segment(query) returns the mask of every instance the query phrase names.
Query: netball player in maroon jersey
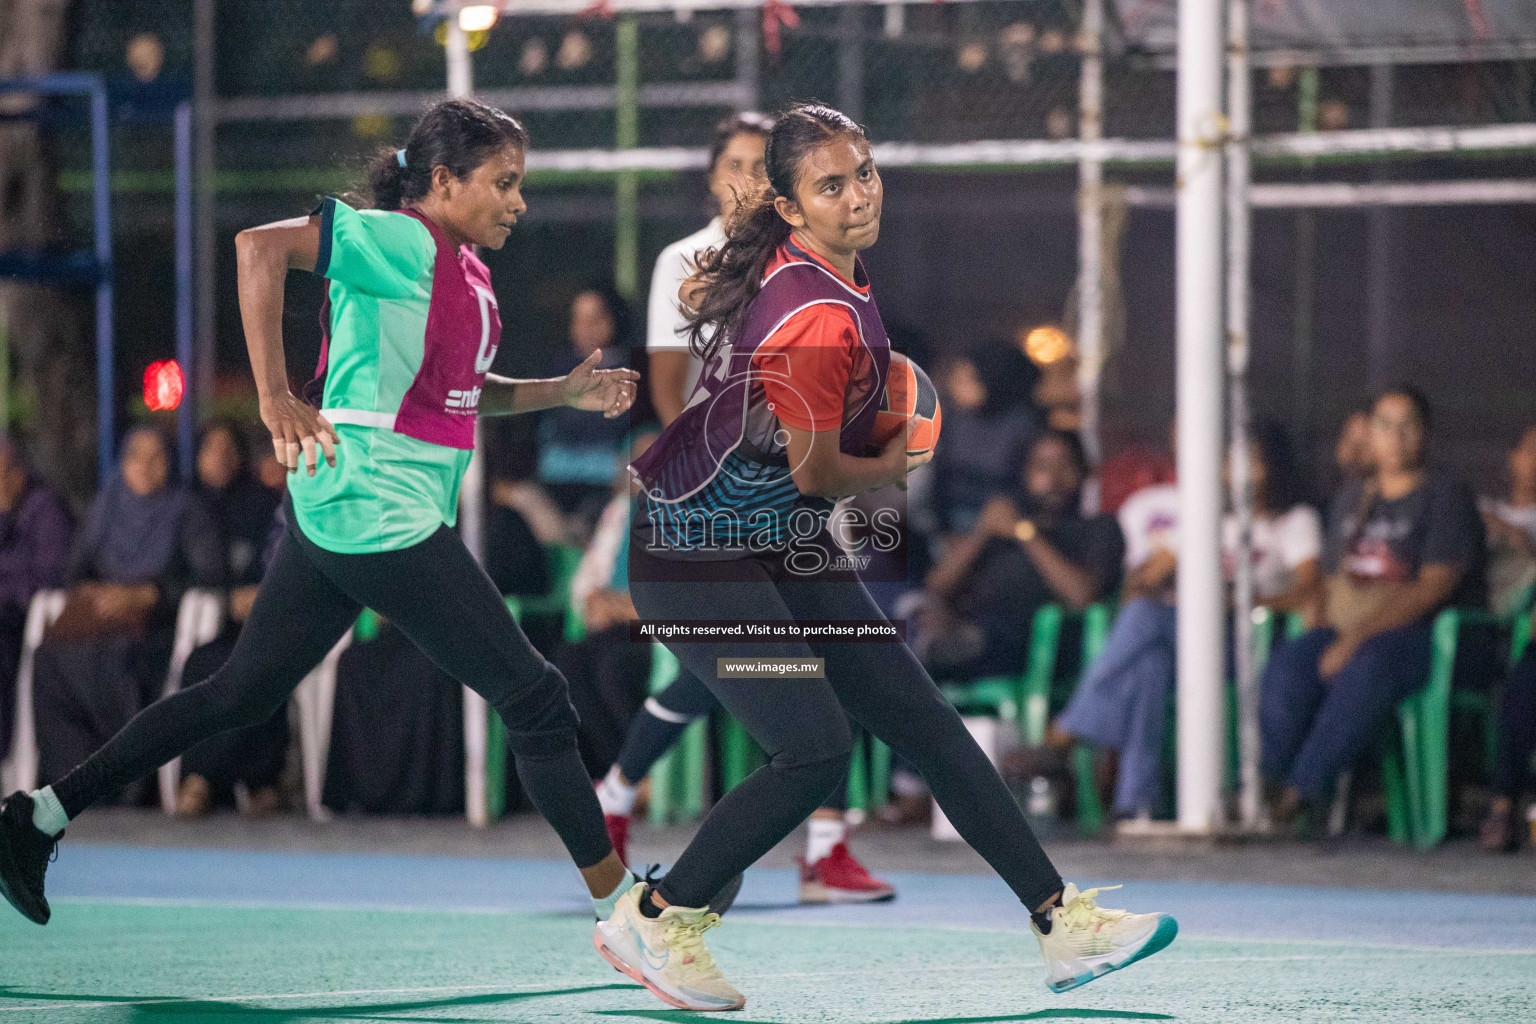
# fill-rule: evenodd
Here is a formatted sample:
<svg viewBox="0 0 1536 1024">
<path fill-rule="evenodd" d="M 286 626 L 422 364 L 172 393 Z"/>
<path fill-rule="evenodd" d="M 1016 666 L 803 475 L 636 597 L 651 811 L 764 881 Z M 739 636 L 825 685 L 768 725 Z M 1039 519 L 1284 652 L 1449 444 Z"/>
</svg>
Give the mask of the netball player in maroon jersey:
<svg viewBox="0 0 1536 1024">
<path fill-rule="evenodd" d="M 835 109 L 807 104 L 788 109 L 777 121 L 767 144 L 767 186 L 737 211 L 724 246 L 701 258 L 699 274 L 684 285 L 694 344 L 704 360 L 703 381 L 681 413 L 630 470 L 645 488 L 635 510 L 629 552 L 631 596 L 643 620 L 880 620 L 884 617 L 855 573 L 838 567 L 839 550 L 824 526 L 836 498 L 897 483 L 932 454 L 910 456 L 900 435 L 871 456 L 866 447 L 889 365 L 889 343 L 857 252 L 875 243 L 880 229 L 882 185 L 862 129 Z M 1178 931 L 1172 917 L 1098 908 L 1093 891 L 1064 884 L 994 767 L 904 643 L 783 640 L 770 642 L 665 641 L 768 753 L 770 760 L 717 803 L 671 871 L 655 887 L 639 882 L 596 929 L 593 941 L 608 961 L 673 1006 L 701 1010 L 736 1009 L 746 1000 L 717 968 L 702 936 L 721 921 L 706 905 L 719 888 L 787 836 L 845 775 L 851 750 L 850 716 L 922 773 L 949 820 L 1011 887 L 1029 915 L 1047 963 L 1047 985 L 1063 992 L 1164 948 Z M 824 678 L 732 678 L 719 667 L 728 658 L 823 661 Z"/>
</svg>

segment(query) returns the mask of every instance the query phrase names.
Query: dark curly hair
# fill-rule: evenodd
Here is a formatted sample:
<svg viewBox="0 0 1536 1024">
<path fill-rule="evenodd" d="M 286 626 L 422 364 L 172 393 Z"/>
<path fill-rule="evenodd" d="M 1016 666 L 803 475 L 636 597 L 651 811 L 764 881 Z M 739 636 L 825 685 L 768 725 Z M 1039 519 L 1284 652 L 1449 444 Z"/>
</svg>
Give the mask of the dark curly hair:
<svg viewBox="0 0 1536 1024">
<path fill-rule="evenodd" d="M 775 209 L 774 200 L 781 195 L 793 200 L 802 162 L 807 155 L 830 140 L 847 137 L 865 140 L 864 129 L 843 113 L 822 104 L 806 103 L 792 106 L 777 118 L 769 135 L 765 160 L 768 183 L 743 199 L 730 223 L 726 225 L 727 241 L 723 246 L 700 253 L 697 267 L 706 286 L 695 310 L 687 315 L 690 350 L 707 361 L 736 329 L 747 308 L 759 291 L 769 260 L 790 234 L 790 226 Z"/>
</svg>

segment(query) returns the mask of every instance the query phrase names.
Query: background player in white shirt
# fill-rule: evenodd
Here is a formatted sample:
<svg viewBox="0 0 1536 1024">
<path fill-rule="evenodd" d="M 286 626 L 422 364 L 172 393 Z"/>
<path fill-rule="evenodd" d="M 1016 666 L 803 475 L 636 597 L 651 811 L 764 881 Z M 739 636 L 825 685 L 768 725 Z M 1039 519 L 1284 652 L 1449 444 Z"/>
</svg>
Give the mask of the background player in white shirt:
<svg viewBox="0 0 1536 1024">
<path fill-rule="evenodd" d="M 774 121 L 769 115 L 742 111 L 717 125 L 708 171 L 708 187 L 721 212 L 702 229 L 666 247 L 659 256 L 653 273 L 648 303 L 646 346 L 649 358 L 649 378 L 652 400 L 663 428 L 679 414 L 698 377 L 701 362 L 690 353 L 684 330 L 686 326 L 677 301 L 681 282 L 695 271 L 695 254 L 702 250 L 723 245 L 726 239 L 724 226 L 735 213 L 740 197 L 763 183 L 767 137 Z"/>
</svg>

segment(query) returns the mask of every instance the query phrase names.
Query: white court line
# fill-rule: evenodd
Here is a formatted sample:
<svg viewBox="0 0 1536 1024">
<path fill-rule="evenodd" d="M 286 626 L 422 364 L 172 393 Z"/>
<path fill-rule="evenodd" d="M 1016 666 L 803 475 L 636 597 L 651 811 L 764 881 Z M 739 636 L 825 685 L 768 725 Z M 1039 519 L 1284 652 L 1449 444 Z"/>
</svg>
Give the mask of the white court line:
<svg viewBox="0 0 1536 1024">
<path fill-rule="evenodd" d="M 71 1003 L 52 1003 L 15 1007 L 0 1007 L 0 1013 L 31 1011 L 46 1009 L 94 1008 L 108 1006 L 134 1006 L 208 1002 L 248 1002 L 333 997 L 424 994 L 494 990 L 507 991 L 541 988 L 550 985 L 561 987 L 573 987 L 592 984 L 590 977 L 572 981 L 544 982 L 518 984 L 486 984 L 309 992 L 301 993 L 167 997 L 151 999 L 86 1001 Z"/>
<path fill-rule="evenodd" d="M 368 913 L 381 912 L 413 914 L 466 914 L 492 916 L 549 916 L 551 911 L 527 911 L 509 907 L 465 906 L 448 905 L 438 906 L 425 906 L 417 904 L 293 902 L 262 900 L 218 900 L 168 897 L 84 897 L 51 897 L 51 904 L 91 906 L 121 906 L 184 909 L 241 910 L 279 910 L 324 912 L 351 911 Z M 571 911 L 582 909 L 574 904 Z"/>
<path fill-rule="evenodd" d="M 0 1008 L 0 1013 L 25 1012 L 48 1009 L 85 1009 L 102 1007 L 160 1005 L 206 1002 L 230 1003 L 363 996 L 429 994 L 456 992 L 489 991 L 509 992 L 551 986 L 562 988 L 590 985 L 593 979 L 582 978 L 571 980 L 517 984 L 489 984 L 246 995 L 219 995 L 172 997 L 151 999 L 86 1001 L 70 1003 L 50 1003 Z M 1421 956 L 1441 956 L 1449 953 L 1470 956 L 1536 956 L 1536 950 L 1455 950 L 1410 948 L 1381 954 L 1301 954 L 1286 956 L 1233 957 L 1172 957 L 1163 961 L 1197 966 L 1216 963 L 1258 963 L 1354 960 L 1398 960 Z M 740 979 L 757 981 L 877 975 L 881 972 L 863 968 L 836 971 L 788 972 L 737 975 Z M 1021 964 L 1001 964 L 945 967 L 946 973 L 970 973 L 994 971 L 1018 972 Z"/>
<path fill-rule="evenodd" d="M 574 904 L 569 911 L 536 910 L 530 911 L 507 907 L 465 906 L 435 906 L 353 903 L 291 903 L 279 901 L 250 901 L 143 897 L 62 897 L 51 900 L 54 904 L 75 905 L 159 907 L 181 909 L 220 909 L 423 914 L 460 914 L 484 916 L 552 917 L 584 909 Z M 917 930 L 1015 936 L 1030 934 L 1023 923 L 1016 927 L 914 922 L 884 923 L 781 918 L 778 912 L 754 911 L 744 906 L 731 916 L 735 923 L 787 928 L 837 928 L 886 931 Z M 1181 930 L 1179 938 L 1186 942 L 1232 943 L 1237 942 L 1264 945 L 1304 945 L 1313 947 L 1455 954 L 1474 952 L 1492 955 L 1534 955 L 1536 948 L 1469 949 L 1465 947 L 1428 946 L 1400 943 L 1323 938 L 1294 938 L 1193 933 Z"/>
</svg>

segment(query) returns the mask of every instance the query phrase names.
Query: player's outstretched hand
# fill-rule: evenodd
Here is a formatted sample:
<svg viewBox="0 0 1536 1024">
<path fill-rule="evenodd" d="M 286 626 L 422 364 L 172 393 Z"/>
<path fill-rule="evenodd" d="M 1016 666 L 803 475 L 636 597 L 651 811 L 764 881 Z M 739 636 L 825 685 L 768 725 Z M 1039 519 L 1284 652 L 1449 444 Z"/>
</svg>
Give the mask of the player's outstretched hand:
<svg viewBox="0 0 1536 1024">
<path fill-rule="evenodd" d="M 632 406 L 637 394 L 637 382 L 640 378 L 639 372 L 630 368 L 597 369 L 603 353 L 603 349 L 596 349 L 565 377 L 563 388 L 564 404 L 579 409 L 603 412 L 605 418 L 614 418 L 624 413 Z"/>
<path fill-rule="evenodd" d="M 261 399 L 259 415 L 271 434 L 276 458 L 291 472 L 297 471 L 302 460 L 310 476 L 315 476 L 319 452 L 324 454 L 326 463 L 332 468 L 336 467 L 335 446 L 340 441 L 334 427 L 316 409 L 289 393 Z"/>
</svg>

